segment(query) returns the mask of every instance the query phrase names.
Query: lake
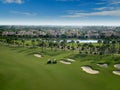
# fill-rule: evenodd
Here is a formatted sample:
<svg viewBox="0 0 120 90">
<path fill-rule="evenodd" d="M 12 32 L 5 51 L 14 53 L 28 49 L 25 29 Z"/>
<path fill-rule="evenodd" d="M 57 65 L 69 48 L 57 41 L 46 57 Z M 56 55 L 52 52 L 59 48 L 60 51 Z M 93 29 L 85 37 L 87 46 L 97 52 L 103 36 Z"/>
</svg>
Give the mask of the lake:
<svg viewBox="0 0 120 90">
<path fill-rule="evenodd" d="M 98 41 L 99 40 L 74 40 L 75 43 L 78 41 L 81 43 L 97 43 Z M 67 40 L 68 43 L 72 41 L 73 40 Z M 63 41 L 62 39 L 60 42 Z"/>
</svg>

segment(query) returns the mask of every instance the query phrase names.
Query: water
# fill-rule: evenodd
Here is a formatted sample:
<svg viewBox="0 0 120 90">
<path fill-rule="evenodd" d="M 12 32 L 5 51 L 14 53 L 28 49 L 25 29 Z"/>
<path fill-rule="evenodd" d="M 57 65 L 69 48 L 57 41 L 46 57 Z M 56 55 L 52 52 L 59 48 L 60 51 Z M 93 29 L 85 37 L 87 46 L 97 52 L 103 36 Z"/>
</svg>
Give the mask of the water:
<svg viewBox="0 0 120 90">
<path fill-rule="evenodd" d="M 75 43 L 78 41 L 81 43 L 97 43 L 98 41 L 99 40 L 74 40 Z M 67 40 L 67 43 L 71 42 L 73 40 Z M 62 42 L 64 40 L 59 41 Z"/>
</svg>

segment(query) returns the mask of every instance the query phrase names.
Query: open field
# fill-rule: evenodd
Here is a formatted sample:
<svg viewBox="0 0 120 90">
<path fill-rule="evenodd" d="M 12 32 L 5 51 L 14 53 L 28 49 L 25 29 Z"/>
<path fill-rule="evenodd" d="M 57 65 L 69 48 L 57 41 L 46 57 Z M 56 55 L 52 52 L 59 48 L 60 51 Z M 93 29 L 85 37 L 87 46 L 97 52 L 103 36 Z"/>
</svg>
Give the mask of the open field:
<svg viewBox="0 0 120 90">
<path fill-rule="evenodd" d="M 82 54 L 80 55 L 76 53 L 78 52 L 72 52 L 68 51 L 64 52 L 63 50 L 56 51 L 51 51 L 47 49 L 43 51 L 42 53 L 40 48 L 36 48 L 14 47 L 6 47 L 1 45 L 0 48 L 0 90 L 120 90 L 120 84 L 119 86 L 120 80 L 120 76 L 115 75 L 111 72 L 118 69 L 114 68 L 114 64 L 119 63 L 120 63 L 120 55 L 113 56 L 108 55 L 104 56 L 94 55 L 86 55 Z M 80 67 L 85 65 L 88 65 L 95 69 L 99 71 L 100 73 L 96 75 L 92 75 L 85 72 Z M 62 59 L 64 59 L 71 58 L 77 61 L 71 63 L 70 65 L 63 64 L 59 62 Z M 58 60 L 58 64 L 46 64 L 48 59 L 54 59 Z M 98 66 L 97 63 L 107 63 L 108 67 L 107 68 L 101 67 Z M 34 54 L 39 54 L 43 57 L 39 58 L 34 56 Z"/>
</svg>

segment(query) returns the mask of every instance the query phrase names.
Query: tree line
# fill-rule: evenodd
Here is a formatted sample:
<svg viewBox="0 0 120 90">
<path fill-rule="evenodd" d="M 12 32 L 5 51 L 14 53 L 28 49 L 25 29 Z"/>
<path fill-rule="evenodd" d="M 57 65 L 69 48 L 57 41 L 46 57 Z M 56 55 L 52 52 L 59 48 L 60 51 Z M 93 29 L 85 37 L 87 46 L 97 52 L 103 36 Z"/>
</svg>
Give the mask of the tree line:
<svg viewBox="0 0 120 90">
<path fill-rule="evenodd" d="M 71 40 L 71 42 L 67 42 L 67 39 L 64 39 L 62 40 L 58 38 L 54 39 L 56 38 L 30 38 L 28 39 L 23 37 L 23 38 L 12 37 L 4 36 L 6 37 L 1 37 L 0 40 L 1 43 L 3 44 L 3 43 L 7 45 L 7 46 L 22 47 L 31 47 L 36 48 L 40 47 L 43 53 L 48 47 L 51 51 L 63 50 L 65 51 L 67 50 L 72 51 L 76 51 L 81 54 L 95 54 L 102 55 L 107 54 L 105 55 L 110 54 L 120 54 L 120 39 L 110 38 L 112 39 L 108 38 L 110 39 L 99 39 L 97 43 L 80 43 L 79 41 L 75 42 L 74 40 Z M 25 43 L 27 42 L 29 41 L 29 43 Z"/>
</svg>

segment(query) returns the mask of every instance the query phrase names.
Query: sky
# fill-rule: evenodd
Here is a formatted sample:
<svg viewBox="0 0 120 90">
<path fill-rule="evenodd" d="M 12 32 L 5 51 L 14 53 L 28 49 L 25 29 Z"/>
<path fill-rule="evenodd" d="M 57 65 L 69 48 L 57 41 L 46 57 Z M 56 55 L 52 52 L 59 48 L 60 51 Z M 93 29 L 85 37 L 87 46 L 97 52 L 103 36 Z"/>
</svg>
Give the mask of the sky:
<svg viewBox="0 0 120 90">
<path fill-rule="evenodd" d="M 106 26 L 114 25 L 112 26 L 116 25 L 119 26 L 120 24 L 120 0 L 0 0 L 0 25 L 108 25 Z"/>
</svg>

